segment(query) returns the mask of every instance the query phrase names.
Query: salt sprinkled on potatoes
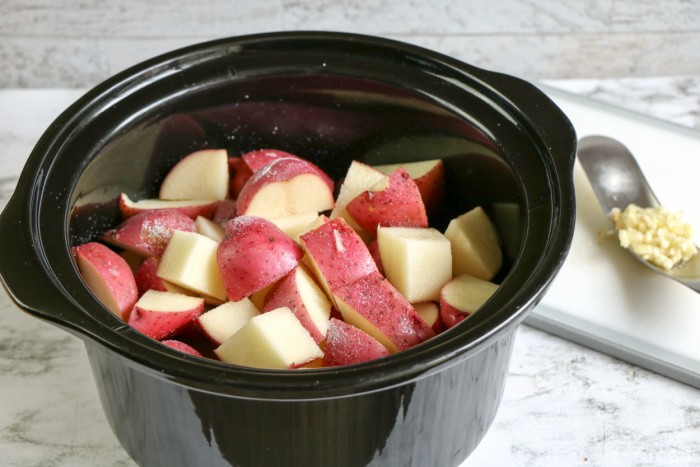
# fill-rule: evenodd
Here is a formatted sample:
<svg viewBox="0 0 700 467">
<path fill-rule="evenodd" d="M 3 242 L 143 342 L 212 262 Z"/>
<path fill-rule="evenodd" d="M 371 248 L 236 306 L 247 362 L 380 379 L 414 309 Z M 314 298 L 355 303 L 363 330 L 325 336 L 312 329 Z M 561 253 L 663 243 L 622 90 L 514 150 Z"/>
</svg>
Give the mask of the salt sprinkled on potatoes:
<svg viewBox="0 0 700 467">
<path fill-rule="evenodd" d="M 497 234 L 486 212 L 480 206 L 452 220 L 444 233 L 428 225 L 428 214 L 439 208 L 445 189 L 445 166 L 439 159 L 375 168 L 353 160 L 334 199 L 335 182 L 317 166 L 294 154 L 274 149 L 253 150 L 238 157 L 229 157 L 226 151 L 214 149 L 194 152 L 175 165 L 165 179 L 160 199 L 132 201 L 125 193 L 119 199 L 124 222 L 101 235 L 102 240 L 132 259 L 131 266 L 113 250 L 95 241 L 73 249 L 86 284 L 106 307 L 137 330 L 177 350 L 201 358 L 215 358 L 234 365 L 291 370 L 357 364 L 385 357 L 414 347 L 473 315 L 499 287 L 490 281 L 500 269 L 502 256 Z M 216 347 L 214 351 L 200 347 L 203 340 Z M 210 171 L 213 185 L 206 183 Z"/>
</svg>

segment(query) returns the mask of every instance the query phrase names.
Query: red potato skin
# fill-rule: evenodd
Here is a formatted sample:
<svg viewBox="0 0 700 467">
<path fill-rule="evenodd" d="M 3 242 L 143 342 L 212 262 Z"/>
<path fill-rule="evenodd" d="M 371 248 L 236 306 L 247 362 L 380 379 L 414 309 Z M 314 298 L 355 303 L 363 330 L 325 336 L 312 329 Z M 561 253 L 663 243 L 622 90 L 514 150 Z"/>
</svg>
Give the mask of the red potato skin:
<svg viewBox="0 0 700 467">
<path fill-rule="evenodd" d="M 383 190 L 374 192 L 366 191 L 360 194 L 349 203 L 346 208 L 358 225 L 368 232 L 376 236 L 377 226 L 428 227 L 428 220 L 425 206 L 422 200 L 420 192 L 415 182 L 402 167 L 389 174 L 388 186 Z"/>
<path fill-rule="evenodd" d="M 116 302 L 118 310 L 111 310 L 125 321 L 129 320 L 129 315 L 138 298 L 138 289 L 131 269 L 126 261 L 116 253 L 101 243 L 91 242 L 71 248 L 74 257 L 82 256 L 92 264 L 100 274 Z"/>
<path fill-rule="evenodd" d="M 440 316 L 446 328 L 448 329 L 458 324 L 462 321 L 470 316 L 470 314 L 461 312 L 458 309 L 451 305 L 445 300 L 441 297 L 440 304 Z"/>
<path fill-rule="evenodd" d="M 446 189 L 445 176 L 445 166 L 441 159 L 432 169 L 420 177 L 414 179 L 415 183 L 418 188 L 425 206 L 426 212 L 429 215 L 436 213 L 443 201 Z"/>
<path fill-rule="evenodd" d="M 199 357 L 204 357 L 201 353 L 193 347 L 181 341 L 171 339 L 161 340 L 161 343 L 167 346 L 187 354 Z"/>
<path fill-rule="evenodd" d="M 194 220 L 199 216 L 210 218 L 212 217 L 217 207 L 218 202 L 215 201 L 210 203 L 198 205 L 184 206 L 174 208 L 170 208 Z M 141 213 L 154 211 L 154 209 L 142 209 L 131 205 L 126 195 L 122 193 L 119 198 L 119 207 L 122 218 L 127 219 Z"/>
<path fill-rule="evenodd" d="M 413 307 L 379 272 L 374 272 L 339 290 L 337 296 L 359 313 L 387 336 L 392 343 L 400 350 L 405 350 L 434 336 L 432 329 L 422 320 Z"/>
<path fill-rule="evenodd" d="M 436 335 L 437 335 L 443 332 L 448 328 L 445 324 L 441 313 L 438 313 L 438 315 L 435 321 L 432 325 L 431 328 L 435 334 Z"/>
<path fill-rule="evenodd" d="M 196 224 L 191 218 L 174 209 L 162 209 L 142 212 L 127 219 L 114 229 L 109 230 L 103 234 L 102 241 L 127 249 L 143 256 L 161 256 L 171 237 L 174 230 L 181 230 L 191 232 L 196 232 Z"/>
<path fill-rule="evenodd" d="M 300 322 L 309 332 L 316 343 L 320 343 L 325 337 L 319 330 L 310 317 L 305 305 L 300 295 L 296 282 L 296 267 L 280 280 L 275 285 L 266 296 L 262 312 L 270 311 L 282 307 L 288 307 Z"/>
<path fill-rule="evenodd" d="M 198 316 L 202 314 L 203 310 L 203 300 L 199 306 L 189 311 L 177 312 L 160 312 L 148 310 L 135 305 L 129 317 L 128 324 L 135 329 L 152 338 L 160 341 L 174 336 L 188 328 L 193 324 Z"/>
<path fill-rule="evenodd" d="M 139 296 L 143 295 L 147 290 L 167 291 L 162 279 L 157 276 L 157 272 L 160 262 L 159 258 L 155 257 L 148 257 L 143 262 L 135 275 L 135 279 L 138 290 Z"/>
<path fill-rule="evenodd" d="M 363 331 L 341 320 L 334 318 L 330 320 L 325 345 L 323 349 L 324 355 L 322 362 L 324 367 L 355 364 L 364 362 L 390 355 L 389 350 L 384 347 L 381 343 Z"/>
<path fill-rule="evenodd" d="M 226 236 L 219 245 L 217 252 L 217 263 L 230 301 L 238 301 L 254 293 L 275 282 L 292 270 L 302 258 L 303 252 L 296 243 L 271 222 L 265 219 L 253 216 L 238 216 L 226 225 Z"/>
<path fill-rule="evenodd" d="M 274 160 L 282 158 L 293 158 L 300 159 L 298 156 L 284 151 L 273 149 L 260 149 L 245 153 L 241 157 L 245 162 L 249 169 L 254 173 L 261 169 Z"/>
<path fill-rule="evenodd" d="M 263 168 L 254 173 L 252 177 L 248 180 L 242 188 L 237 199 L 237 209 L 240 214 L 244 214 L 257 192 L 268 183 L 272 183 L 288 181 L 297 176 L 305 174 L 314 174 L 322 178 L 325 183 L 329 187 L 330 193 L 334 193 L 334 183 L 327 174 L 311 163 L 297 157 L 290 158 L 281 158 L 275 159 Z"/>
<path fill-rule="evenodd" d="M 339 289 L 371 273 L 378 272 L 376 264 L 362 238 L 340 217 L 329 221 L 315 229 L 299 237 L 307 254 L 312 257 L 331 291 Z M 342 249 L 338 248 L 339 241 Z"/>
<path fill-rule="evenodd" d="M 251 151 L 241 156 L 247 165 L 252 171 L 254 173 L 260 170 L 271 162 L 278 159 L 285 158 L 293 158 L 301 161 L 315 168 L 317 172 L 329 186 L 332 192 L 334 188 L 334 182 L 324 171 L 314 164 L 307 160 L 290 153 L 284 151 L 273 149 L 262 149 L 260 150 Z"/>
<path fill-rule="evenodd" d="M 242 188 L 248 180 L 254 173 L 241 157 L 228 157 L 228 163 L 230 176 L 229 183 L 229 195 L 232 199 L 236 199 L 239 195 Z"/>
</svg>

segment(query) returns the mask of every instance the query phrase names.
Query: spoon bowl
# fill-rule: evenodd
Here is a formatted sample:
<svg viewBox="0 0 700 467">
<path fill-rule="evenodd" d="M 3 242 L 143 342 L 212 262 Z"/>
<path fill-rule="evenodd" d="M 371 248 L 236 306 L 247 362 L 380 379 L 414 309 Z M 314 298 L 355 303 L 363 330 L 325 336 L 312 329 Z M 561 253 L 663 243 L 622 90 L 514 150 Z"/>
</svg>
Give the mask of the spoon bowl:
<svg viewBox="0 0 700 467">
<path fill-rule="evenodd" d="M 631 203 L 643 208 L 653 208 L 661 205 L 646 179 L 634 157 L 627 147 L 618 141 L 605 136 L 594 135 L 581 138 L 578 144 L 577 157 L 589 180 L 596 196 L 607 218 L 615 207 L 623 211 Z M 696 254 L 688 260 L 669 270 L 658 267 L 628 249 L 631 254 L 648 267 L 656 272 L 672 279 L 700 293 L 700 254 Z"/>
</svg>

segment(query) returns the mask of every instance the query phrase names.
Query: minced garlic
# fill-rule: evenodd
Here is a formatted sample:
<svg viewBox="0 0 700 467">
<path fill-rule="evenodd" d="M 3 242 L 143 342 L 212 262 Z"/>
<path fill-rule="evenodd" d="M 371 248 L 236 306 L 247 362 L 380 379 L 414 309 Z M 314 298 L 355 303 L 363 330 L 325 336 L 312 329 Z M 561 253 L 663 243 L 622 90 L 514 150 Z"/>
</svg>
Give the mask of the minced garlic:
<svg viewBox="0 0 700 467">
<path fill-rule="evenodd" d="M 664 269 L 669 270 L 681 263 L 688 260 L 697 252 L 697 248 L 693 242 L 692 228 L 690 224 L 684 222 L 680 213 L 670 212 L 663 207 L 644 208 L 631 204 L 623 210 L 616 208 L 611 211 L 610 218 L 614 223 L 621 246 L 631 250 L 644 260 Z"/>
</svg>

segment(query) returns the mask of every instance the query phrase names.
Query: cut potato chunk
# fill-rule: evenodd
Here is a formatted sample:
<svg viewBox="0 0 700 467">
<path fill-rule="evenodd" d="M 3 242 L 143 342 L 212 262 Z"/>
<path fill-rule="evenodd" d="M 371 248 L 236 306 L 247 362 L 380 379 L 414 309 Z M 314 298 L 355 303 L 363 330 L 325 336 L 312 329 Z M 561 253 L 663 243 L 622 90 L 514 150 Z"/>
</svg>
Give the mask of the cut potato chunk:
<svg viewBox="0 0 700 467">
<path fill-rule="evenodd" d="M 289 308 L 283 307 L 254 317 L 213 352 L 224 362 L 245 366 L 273 369 L 283 369 L 299 367 L 318 358 L 323 358 L 323 353 L 309 333 L 301 324 Z"/>
<path fill-rule="evenodd" d="M 173 292 L 149 290 L 136 303 L 129 317 L 128 324 L 137 330 L 157 340 L 161 340 L 177 334 L 192 324 L 197 317 L 202 313 L 204 303 L 203 299 Z"/>
<path fill-rule="evenodd" d="M 445 234 L 452 246 L 452 267 L 454 275 L 469 274 L 487 281 L 492 279 L 502 267 L 502 253 L 496 231 L 485 211 L 479 206 L 452 220 L 449 224 Z"/>
<path fill-rule="evenodd" d="M 331 309 L 331 304 L 326 295 L 303 266 L 297 266 L 294 270 L 281 279 L 266 297 L 263 312 L 283 307 L 288 307 L 302 324 L 309 332 L 316 342 L 320 343 L 326 336 Z"/>
<path fill-rule="evenodd" d="M 355 198 L 363 192 L 371 188 L 381 181 L 387 178 L 383 173 L 367 165 L 357 161 L 353 161 L 348 170 L 339 191 L 335 206 L 330 215 L 330 219 L 341 218 L 344 220 L 366 241 L 370 238 L 370 234 L 364 231 L 357 223 L 347 211 L 347 205 Z"/>
<path fill-rule="evenodd" d="M 196 229 L 199 234 L 206 236 L 217 242 L 223 240 L 225 233 L 224 228 L 220 225 L 216 223 L 211 220 L 201 216 L 198 216 L 195 220 Z"/>
<path fill-rule="evenodd" d="M 218 243 L 208 237 L 192 232 L 175 231 L 161 258 L 161 262 L 156 275 L 161 278 L 174 284 L 204 295 L 223 301 L 227 299 L 226 291 L 219 270 L 216 259 Z"/>
<path fill-rule="evenodd" d="M 158 197 L 163 200 L 197 200 L 208 199 L 221 200 L 226 198 L 228 194 L 229 172 L 227 151 L 223 149 L 207 149 L 191 153 L 178 162 L 168 173 L 162 183 Z"/>
<path fill-rule="evenodd" d="M 443 287 L 440 300 L 440 311 L 443 321 L 448 328 L 453 326 L 474 313 L 497 291 L 498 285 L 467 274 L 463 274 L 454 278 Z"/>
<path fill-rule="evenodd" d="M 439 299 L 441 287 L 452 278 L 452 261 L 450 241 L 435 228 L 385 227 L 379 226 L 378 231 L 378 243 L 381 260 L 385 275 L 389 280 L 410 303 L 419 302 Z"/>
<path fill-rule="evenodd" d="M 344 320 L 348 323 L 362 330 L 374 338 L 392 352 L 407 349 L 435 335 L 428 326 L 418 315 L 413 307 L 382 275 L 375 271 L 348 285 L 334 292 L 335 300 Z"/>
<path fill-rule="evenodd" d="M 219 345 L 238 331 L 251 319 L 255 316 L 260 315 L 259 311 L 247 297 L 239 301 L 235 302 L 229 301 L 200 315 L 197 320 L 200 327 L 209 338 L 215 343 Z"/>
<path fill-rule="evenodd" d="M 113 313 L 126 321 L 128 318 L 132 308 L 138 298 L 138 291 L 132 270 L 124 259 L 106 246 L 96 242 L 91 242 L 73 248 L 72 252 L 76 259 L 79 270 L 83 279 L 88 287 L 100 302 Z"/>
</svg>

